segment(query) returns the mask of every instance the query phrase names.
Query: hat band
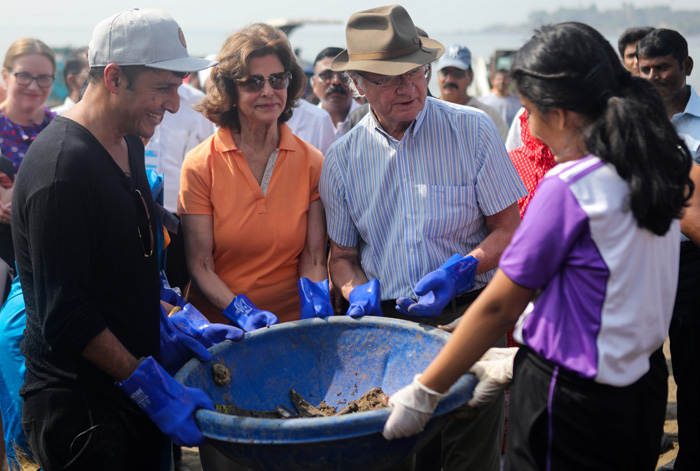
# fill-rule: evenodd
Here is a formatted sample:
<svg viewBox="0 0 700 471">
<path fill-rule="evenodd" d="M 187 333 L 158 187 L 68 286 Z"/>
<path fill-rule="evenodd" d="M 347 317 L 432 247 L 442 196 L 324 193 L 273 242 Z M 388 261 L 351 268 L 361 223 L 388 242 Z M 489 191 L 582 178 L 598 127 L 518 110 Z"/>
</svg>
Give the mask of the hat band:
<svg viewBox="0 0 700 471">
<path fill-rule="evenodd" d="M 348 56 L 351 61 L 367 60 L 388 59 L 394 58 L 409 54 L 418 50 L 422 45 L 419 43 L 398 50 L 392 51 L 379 52 L 369 53 L 353 54 L 349 53 Z"/>
</svg>

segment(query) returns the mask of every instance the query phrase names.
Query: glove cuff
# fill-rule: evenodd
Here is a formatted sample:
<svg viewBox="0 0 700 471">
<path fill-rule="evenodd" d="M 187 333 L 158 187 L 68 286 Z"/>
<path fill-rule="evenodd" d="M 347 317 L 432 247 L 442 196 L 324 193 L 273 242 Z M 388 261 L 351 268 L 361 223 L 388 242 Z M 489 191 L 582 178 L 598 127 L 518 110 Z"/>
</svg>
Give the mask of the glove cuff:
<svg viewBox="0 0 700 471">
<path fill-rule="evenodd" d="M 118 388 L 129 396 L 147 415 L 151 416 L 156 413 L 162 408 L 163 402 L 160 396 L 169 396 L 167 384 L 167 379 L 172 377 L 157 363 L 153 357 L 147 357 L 128 378 L 121 382 L 115 383 Z"/>
<path fill-rule="evenodd" d="M 251 313 L 258 310 L 249 298 L 244 294 L 240 294 L 235 296 L 229 305 L 225 309 L 222 314 L 230 320 L 242 327 L 245 323 Z"/>
<path fill-rule="evenodd" d="M 417 374 L 414 378 L 411 384 L 390 397 L 389 402 L 392 405 L 401 404 L 410 409 L 423 413 L 432 414 L 439 402 L 445 395 L 432 390 L 418 381 L 420 374 Z"/>
<path fill-rule="evenodd" d="M 314 282 L 302 276 L 298 281 L 298 287 L 300 307 L 300 318 L 303 319 L 318 317 L 327 317 L 334 315 L 330 299 L 329 290 L 329 284 L 328 279 L 318 282 Z"/>
<path fill-rule="evenodd" d="M 359 315 L 369 315 L 383 317 L 383 312 L 381 308 L 381 289 L 379 279 L 373 279 L 362 285 L 355 286 L 349 295 L 350 307 L 347 314 L 352 316 Z M 353 308 L 356 308 L 356 312 L 352 314 Z"/>
<path fill-rule="evenodd" d="M 457 296 L 458 295 L 463 293 L 474 287 L 474 280 L 479 260 L 472 256 L 466 256 L 447 264 L 447 263 L 442 268 L 448 272 L 453 280 Z"/>
<path fill-rule="evenodd" d="M 413 381 L 417 386 L 419 388 L 423 391 L 432 396 L 434 396 L 438 398 L 438 400 L 443 398 L 447 396 L 447 394 L 443 394 L 433 390 L 429 388 L 419 381 L 419 379 L 422 375 L 417 373 L 414 377 Z"/>
</svg>

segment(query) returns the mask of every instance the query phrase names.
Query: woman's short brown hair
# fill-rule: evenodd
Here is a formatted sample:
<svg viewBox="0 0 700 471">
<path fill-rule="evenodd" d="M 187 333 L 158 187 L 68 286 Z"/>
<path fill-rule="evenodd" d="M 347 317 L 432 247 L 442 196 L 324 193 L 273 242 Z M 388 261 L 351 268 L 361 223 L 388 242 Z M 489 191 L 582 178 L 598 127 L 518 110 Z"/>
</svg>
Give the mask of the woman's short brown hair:
<svg viewBox="0 0 700 471">
<path fill-rule="evenodd" d="M 16 59 L 24 55 L 35 54 L 43 55 L 49 59 L 52 65 L 54 75 L 56 72 L 57 66 L 54 52 L 50 47 L 40 40 L 33 38 L 23 38 L 17 40 L 11 44 L 6 53 L 4 58 L 3 67 L 9 70 L 13 68 Z"/>
<path fill-rule="evenodd" d="M 235 105 L 238 101 L 238 89 L 237 82 L 246 80 L 249 75 L 249 63 L 252 58 L 274 54 L 280 59 L 285 71 L 292 72 L 292 78 L 287 91 L 287 99 L 284 110 L 278 120 L 281 124 L 291 118 L 294 105 L 304 92 L 306 76 L 295 57 L 285 34 L 280 30 L 267 24 L 257 23 L 237 31 L 227 38 L 217 58 L 219 65 L 213 68 L 210 76 L 214 86 L 196 108 L 217 125 L 240 129 L 240 122 Z"/>
</svg>

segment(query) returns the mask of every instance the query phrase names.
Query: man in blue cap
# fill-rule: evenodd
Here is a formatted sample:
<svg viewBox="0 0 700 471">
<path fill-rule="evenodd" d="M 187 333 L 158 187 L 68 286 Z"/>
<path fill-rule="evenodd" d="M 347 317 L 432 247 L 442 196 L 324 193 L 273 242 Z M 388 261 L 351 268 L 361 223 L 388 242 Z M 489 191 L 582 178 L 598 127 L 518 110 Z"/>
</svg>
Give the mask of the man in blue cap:
<svg viewBox="0 0 700 471">
<path fill-rule="evenodd" d="M 468 88 L 472 83 L 474 76 L 472 68 L 472 58 L 470 50 L 465 46 L 454 44 L 446 49 L 445 54 L 440 57 L 435 67 L 438 75 L 438 84 L 440 92 L 440 99 L 456 104 L 476 108 L 486 113 L 495 123 L 504 142 L 508 133 L 508 123 L 505 122 L 496 109 L 479 101 L 475 98 L 468 95 Z"/>
</svg>

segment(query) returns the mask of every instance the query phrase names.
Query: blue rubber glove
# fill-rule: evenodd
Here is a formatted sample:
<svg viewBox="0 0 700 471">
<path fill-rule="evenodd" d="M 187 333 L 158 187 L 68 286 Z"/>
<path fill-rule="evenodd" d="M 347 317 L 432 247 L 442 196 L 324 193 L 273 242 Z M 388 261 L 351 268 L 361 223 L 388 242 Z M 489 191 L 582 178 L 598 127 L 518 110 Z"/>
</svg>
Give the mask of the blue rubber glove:
<svg viewBox="0 0 700 471">
<path fill-rule="evenodd" d="M 447 304 L 458 295 L 465 292 L 474 286 L 474 279 L 479 261 L 472 256 L 461 257 L 458 253 L 451 257 L 437 269 L 423 277 L 416 285 L 414 291 L 419 297 L 417 303 L 409 298 L 398 298 L 396 309 L 404 314 L 416 317 L 434 317 L 442 313 Z"/>
<path fill-rule="evenodd" d="M 416 304 L 416 300 L 406 297 L 401 297 L 396 300 L 397 304 L 396 306 L 396 310 L 406 315 L 411 316 L 417 316 L 417 314 L 413 314 L 408 310 L 412 305 Z M 452 256 L 439 267 L 439 269 L 452 263 L 462 259 L 462 256 L 459 254 L 455 254 Z M 425 302 L 432 302 L 433 298 L 425 299 Z M 419 300 L 420 303 L 420 297 Z"/>
<path fill-rule="evenodd" d="M 163 433 L 173 440 L 178 446 L 199 446 L 205 443 L 205 439 L 195 422 L 194 417 L 195 410 L 200 408 L 215 410 L 214 405 L 209 397 L 201 390 L 184 386 L 167 373 L 152 357 L 148 357 L 139 366 L 130 377 L 120 383 L 116 383 L 117 387 L 131 398 L 158 427 Z"/>
<path fill-rule="evenodd" d="M 383 316 L 381 305 L 380 283 L 376 278 L 365 284 L 357 286 L 350 292 L 349 297 L 350 306 L 347 311 L 346 315 L 353 317 L 364 316 L 364 315 Z"/>
<path fill-rule="evenodd" d="M 160 299 L 174 306 L 183 307 L 186 303 L 180 294 L 179 289 L 170 287 L 167 277 L 164 270 L 161 270 L 159 275 L 160 279 Z"/>
<path fill-rule="evenodd" d="M 236 324 L 246 332 L 250 332 L 262 327 L 278 324 L 278 318 L 271 312 L 258 309 L 244 294 L 237 295 L 222 313 L 222 314 L 231 321 Z"/>
<path fill-rule="evenodd" d="M 298 280 L 298 286 L 300 303 L 301 319 L 305 319 L 317 317 L 326 317 L 333 316 L 334 314 L 330 299 L 329 290 L 329 284 L 327 279 L 316 283 L 309 280 L 308 278 L 303 277 Z"/>
<path fill-rule="evenodd" d="M 179 330 L 172 322 L 161 304 L 160 323 L 160 362 L 167 372 L 174 375 L 186 362 L 195 357 L 202 361 L 209 361 L 212 355 L 207 351 L 207 347 L 203 345 L 197 340 Z"/>
<path fill-rule="evenodd" d="M 188 303 L 180 310 L 170 315 L 169 320 L 180 332 L 194 339 L 206 348 L 209 348 L 226 340 L 235 341 L 243 340 L 244 332 L 240 329 L 234 326 L 217 323 L 212 323 L 201 314 L 195 307 Z"/>
</svg>

